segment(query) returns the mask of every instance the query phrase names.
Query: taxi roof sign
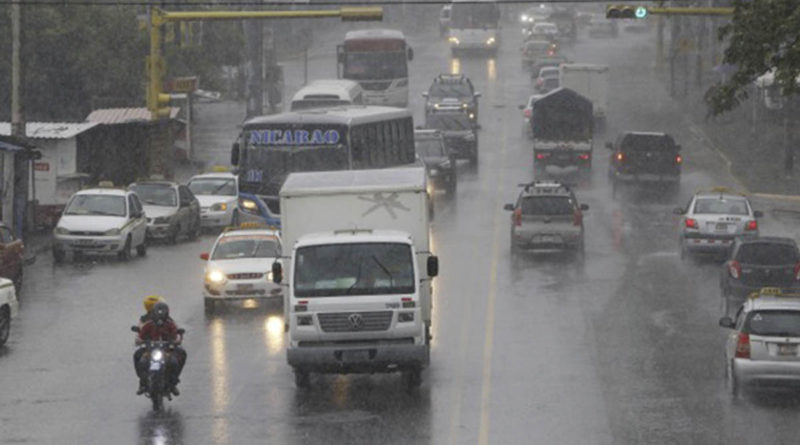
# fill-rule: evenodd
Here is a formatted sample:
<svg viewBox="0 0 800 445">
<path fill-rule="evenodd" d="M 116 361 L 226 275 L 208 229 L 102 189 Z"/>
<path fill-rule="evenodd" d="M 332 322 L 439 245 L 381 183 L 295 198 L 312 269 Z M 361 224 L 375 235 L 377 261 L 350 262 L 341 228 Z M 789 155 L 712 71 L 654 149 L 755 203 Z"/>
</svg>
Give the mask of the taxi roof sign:
<svg viewBox="0 0 800 445">
<path fill-rule="evenodd" d="M 753 299 L 763 296 L 788 297 L 800 298 L 800 293 L 796 292 L 784 292 L 783 288 L 775 287 L 764 287 L 757 291 L 753 292 L 747 297 Z"/>
</svg>

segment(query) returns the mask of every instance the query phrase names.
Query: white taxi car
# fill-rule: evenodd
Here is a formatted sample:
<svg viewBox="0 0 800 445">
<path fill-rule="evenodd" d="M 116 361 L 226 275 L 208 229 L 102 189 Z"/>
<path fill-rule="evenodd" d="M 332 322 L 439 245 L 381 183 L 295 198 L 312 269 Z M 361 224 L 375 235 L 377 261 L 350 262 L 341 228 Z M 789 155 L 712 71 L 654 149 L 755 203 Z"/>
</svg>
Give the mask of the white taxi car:
<svg viewBox="0 0 800 445">
<path fill-rule="evenodd" d="M 127 260 L 131 257 L 131 250 L 135 248 L 139 257 L 146 254 L 146 236 L 147 224 L 142 204 L 134 191 L 109 187 L 99 187 L 80 191 L 74 194 L 66 205 L 64 211 L 55 228 L 52 251 L 55 262 L 61 262 L 69 251 L 75 254 L 94 254 L 117 253 L 120 259 Z"/>
<path fill-rule="evenodd" d="M 0 347 L 2 347 L 7 341 L 10 335 L 10 330 L 11 320 L 16 317 L 18 308 L 18 301 L 16 295 L 14 284 L 11 280 L 4 278 L 0 278 Z"/>
<path fill-rule="evenodd" d="M 244 223 L 241 227 L 229 227 L 219 235 L 210 252 L 201 254 L 200 258 L 207 261 L 205 268 L 203 293 L 206 313 L 213 313 L 217 302 L 253 299 L 262 299 L 282 301 L 282 287 L 272 281 L 272 264 L 280 258 L 281 244 L 279 235 L 276 230 L 255 224 Z"/>
<path fill-rule="evenodd" d="M 200 203 L 201 226 L 206 227 L 216 227 L 237 226 L 239 222 L 238 199 L 238 177 L 231 172 L 212 172 L 195 175 L 188 181 L 187 185 Z"/>
<path fill-rule="evenodd" d="M 764 288 L 757 292 L 752 293 L 738 310 L 734 319 L 726 316 L 719 320 L 719 325 L 732 330 L 727 339 L 725 352 L 726 364 L 726 372 L 729 388 L 735 397 L 743 386 L 759 386 L 787 384 L 800 384 L 800 293 L 787 293 L 778 288 Z"/>
</svg>

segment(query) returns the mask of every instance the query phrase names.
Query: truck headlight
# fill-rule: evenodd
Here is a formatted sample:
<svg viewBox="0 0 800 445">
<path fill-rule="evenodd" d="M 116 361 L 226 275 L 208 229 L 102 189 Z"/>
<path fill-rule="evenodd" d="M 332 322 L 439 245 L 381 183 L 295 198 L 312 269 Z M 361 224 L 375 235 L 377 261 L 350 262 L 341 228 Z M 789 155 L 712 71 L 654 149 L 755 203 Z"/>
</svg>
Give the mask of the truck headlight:
<svg viewBox="0 0 800 445">
<path fill-rule="evenodd" d="M 118 236 L 121 234 L 121 230 L 118 228 L 112 228 L 114 229 L 110 229 L 105 232 L 104 233 L 105 236 Z"/>
<path fill-rule="evenodd" d="M 54 231 L 55 234 L 60 235 L 67 235 L 71 232 L 65 228 L 58 226 L 57 226 Z"/>
<path fill-rule="evenodd" d="M 227 210 L 227 203 L 223 202 L 221 203 L 216 203 L 211 206 L 210 210 L 213 211 L 223 211 Z"/>
<path fill-rule="evenodd" d="M 226 278 L 225 275 L 221 271 L 217 270 L 210 270 L 206 275 L 206 280 L 211 283 L 218 284 L 220 284 L 224 282 Z"/>
</svg>

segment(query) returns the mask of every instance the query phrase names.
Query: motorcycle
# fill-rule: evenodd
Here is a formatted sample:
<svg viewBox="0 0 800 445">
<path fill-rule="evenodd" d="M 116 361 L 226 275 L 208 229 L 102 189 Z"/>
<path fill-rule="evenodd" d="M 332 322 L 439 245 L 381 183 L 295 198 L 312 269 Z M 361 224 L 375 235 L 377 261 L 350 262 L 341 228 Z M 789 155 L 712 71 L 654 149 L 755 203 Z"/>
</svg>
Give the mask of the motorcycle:
<svg viewBox="0 0 800 445">
<path fill-rule="evenodd" d="M 146 387 L 145 395 L 151 399 L 153 411 L 160 411 L 163 407 L 163 399 L 166 398 L 171 401 L 172 399 L 168 380 L 166 360 L 167 356 L 174 348 L 174 343 L 167 341 L 149 341 L 138 347 L 146 349 L 145 355 L 149 358 L 149 363 L 147 368 Z M 131 331 L 139 333 L 139 326 L 132 326 Z M 178 329 L 178 334 L 182 336 L 186 332 L 182 329 Z"/>
</svg>

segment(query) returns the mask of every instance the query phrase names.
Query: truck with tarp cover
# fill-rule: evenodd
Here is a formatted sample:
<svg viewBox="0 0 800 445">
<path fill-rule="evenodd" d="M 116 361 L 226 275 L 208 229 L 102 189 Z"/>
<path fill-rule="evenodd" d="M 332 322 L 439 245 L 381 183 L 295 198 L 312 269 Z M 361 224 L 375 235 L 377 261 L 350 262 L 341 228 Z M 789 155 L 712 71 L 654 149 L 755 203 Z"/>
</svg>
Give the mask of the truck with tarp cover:
<svg viewBox="0 0 800 445">
<path fill-rule="evenodd" d="M 533 103 L 531 122 L 533 137 L 533 163 L 535 172 L 544 173 L 550 168 L 556 168 L 560 170 L 590 170 L 592 161 L 594 116 L 592 101 L 568 88 L 559 88 L 541 97 Z"/>
</svg>

